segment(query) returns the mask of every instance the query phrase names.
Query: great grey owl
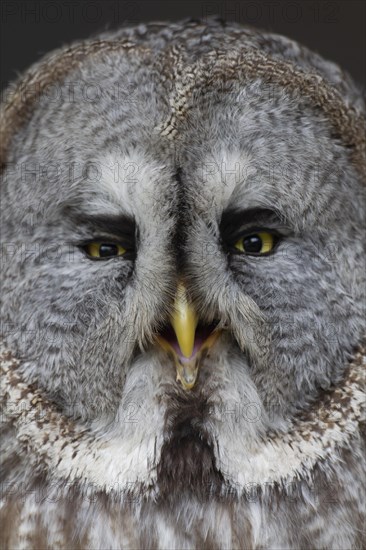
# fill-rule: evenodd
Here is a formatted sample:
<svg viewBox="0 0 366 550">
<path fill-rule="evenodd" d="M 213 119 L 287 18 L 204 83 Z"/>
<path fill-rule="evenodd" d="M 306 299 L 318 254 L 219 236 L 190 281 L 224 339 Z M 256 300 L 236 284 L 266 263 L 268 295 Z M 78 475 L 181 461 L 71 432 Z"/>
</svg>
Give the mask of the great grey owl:
<svg viewBox="0 0 366 550">
<path fill-rule="evenodd" d="M 53 549 L 337 549 L 361 548 L 365 541 L 364 452 L 364 292 L 365 105 L 357 85 L 335 65 L 287 38 L 216 20 L 144 24 L 105 33 L 48 54 L 5 91 L 1 123 L 3 404 L 2 533 L 4 549 Z"/>
</svg>

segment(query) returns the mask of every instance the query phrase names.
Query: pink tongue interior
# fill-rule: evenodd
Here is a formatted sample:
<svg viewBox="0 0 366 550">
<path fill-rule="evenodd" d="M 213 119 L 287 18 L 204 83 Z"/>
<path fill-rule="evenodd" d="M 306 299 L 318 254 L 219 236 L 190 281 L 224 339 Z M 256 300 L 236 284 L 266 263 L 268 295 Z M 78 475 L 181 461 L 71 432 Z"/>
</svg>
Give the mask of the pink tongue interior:
<svg viewBox="0 0 366 550">
<path fill-rule="evenodd" d="M 204 326 L 198 325 L 196 331 L 195 336 L 195 340 L 192 354 L 188 359 L 183 355 L 178 344 L 176 336 L 171 326 L 167 327 L 162 331 L 161 335 L 173 348 L 182 361 L 189 361 L 197 352 L 202 346 L 205 341 L 213 331 L 215 325 Z"/>
</svg>

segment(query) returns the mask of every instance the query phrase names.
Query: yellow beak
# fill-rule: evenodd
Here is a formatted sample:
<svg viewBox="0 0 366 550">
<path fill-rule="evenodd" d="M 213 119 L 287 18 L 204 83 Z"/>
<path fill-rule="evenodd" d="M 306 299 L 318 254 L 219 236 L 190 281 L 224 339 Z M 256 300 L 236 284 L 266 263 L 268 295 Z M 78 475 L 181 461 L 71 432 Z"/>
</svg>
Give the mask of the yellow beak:
<svg viewBox="0 0 366 550">
<path fill-rule="evenodd" d="M 182 353 L 186 358 L 190 358 L 193 352 L 195 338 L 195 334 L 198 323 L 198 319 L 195 311 L 192 305 L 188 301 L 187 292 L 184 284 L 180 282 L 178 286 L 174 304 L 174 309 L 171 318 L 171 324 L 176 335 L 178 344 Z"/>
<path fill-rule="evenodd" d="M 183 282 L 179 282 L 174 303 L 173 310 L 170 320 L 171 325 L 174 331 L 179 348 L 179 352 L 166 340 L 160 335 L 158 340 L 162 348 L 173 354 L 177 375 L 177 381 L 180 381 L 184 389 L 188 390 L 192 389 L 196 382 L 198 375 L 199 368 L 203 354 L 202 352 L 211 346 L 216 340 L 219 332 L 215 331 L 200 345 L 199 349 L 195 349 L 195 341 L 196 331 L 199 319 L 193 305 L 189 301 L 186 288 Z"/>
</svg>

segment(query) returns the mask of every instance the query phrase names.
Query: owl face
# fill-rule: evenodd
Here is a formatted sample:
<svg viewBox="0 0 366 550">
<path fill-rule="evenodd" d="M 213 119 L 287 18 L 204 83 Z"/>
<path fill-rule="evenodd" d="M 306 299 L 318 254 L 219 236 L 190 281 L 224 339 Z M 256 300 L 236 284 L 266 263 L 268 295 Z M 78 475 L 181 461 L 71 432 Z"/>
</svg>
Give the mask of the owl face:
<svg viewBox="0 0 366 550">
<path fill-rule="evenodd" d="M 283 428 L 298 410 L 303 409 L 342 375 L 346 358 L 361 336 L 364 282 L 361 236 L 362 220 L 360 179 L 349 161 L 347 149 L 332 134 L 328 121 L 300 98 L 278 89 L 268 91 L 261 80 L 234 83 L 228 92 L 212 85 L 203 95 L 198 83 L 187 115 L 172 140 L 160 130 L 169 115 L 169 89 L 156 70 L 132 59 L 110 54 L 107 63 L 86 63 L 56 90 L 58 94 L 41 96 L 27 127 L 15 137 L 3 187 L 4 301 L 2 309 L 5 341 L 21 355 L 24 377 L 40 386 L 65 414 L 78 418 L 96 430 L 121 434 L 132 457 L 141 449 L 150 449 L 166 487 L 182 479 L 186 485 L 198 479 L 222 480 L 217 461 L 224 465 L 226 473 L 234 472 L 241 457 L 251 452 L 266 430 Z"/>
</svg>

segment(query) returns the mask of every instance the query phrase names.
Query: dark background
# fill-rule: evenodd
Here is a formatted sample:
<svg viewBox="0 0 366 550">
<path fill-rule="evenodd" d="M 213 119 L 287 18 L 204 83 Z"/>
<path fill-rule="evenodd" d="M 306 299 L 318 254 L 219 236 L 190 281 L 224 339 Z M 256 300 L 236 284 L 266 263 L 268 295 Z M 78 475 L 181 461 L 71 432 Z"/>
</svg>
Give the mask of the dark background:
<svg viewBox="0 0 366 550">
<path fill-rule="evenodd" d="M 1 63 L 0 84 L 2 88 L 22 71 L 48 51 L 79 38 L 84 38 L 96 32 L 128 24 L 132 25 L 151 20 L 175 20 L 186 17 L 203 18 L 216 14 L 225 19 L 248 24 L 285 35 L 298 41 L 341 65 L 365 88 L 366 80 L 366 2 L 361 0 L 209 0 L 47 0 L 3 0 L 0 7 L 1 31 Z"/>
</svg>

